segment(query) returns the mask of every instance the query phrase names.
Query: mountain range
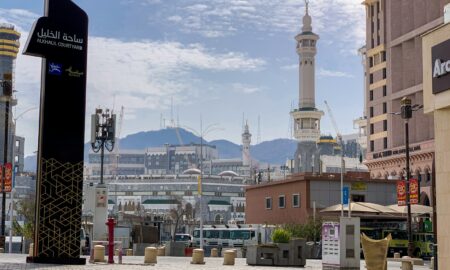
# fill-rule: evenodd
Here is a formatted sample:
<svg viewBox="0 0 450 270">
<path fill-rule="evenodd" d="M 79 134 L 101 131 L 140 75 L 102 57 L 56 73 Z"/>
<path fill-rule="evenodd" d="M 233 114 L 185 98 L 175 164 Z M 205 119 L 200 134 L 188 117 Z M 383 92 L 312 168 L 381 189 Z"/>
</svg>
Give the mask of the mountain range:
<svg viewBox="0 0 450 270">
<path fill-rule="evenodd" d="M 178 127 L 179 139 L 175 128 L 160 129 L 162 130 L 140 132 L 128 135 L 126 137 L 119 139 L 119 143 L 120 149 L 144 149 L 150 147 L 157 147 L 166 144 L 176 145 L 183 144 L 200 143 L 200 138 L 189 131 Z M 269 141 L 265 141 L 255 145 L 251 145 L 250 150 L 251 156 L 258 161 L 273 164 L 284 164 L 288 158 L 292 158 L 295 152 L 297 143 L 295 140 L 287 139 L 276 139 Z M 236 144 L 227 140 L 221 139 L 222 140 L 202 141 L 206 144 L 211 145 L 215 145 L 218 150 L 219 158 L 223 159 L 236 158 L 242 158 L 241 145 Z M 36 155 L 25 157 L 25 171 L 36 171 Z M 84 161 L 88 162 L 88 155 L 90 148 L 90 143 L 86 143 L 84 149 Z"/>
</svg>

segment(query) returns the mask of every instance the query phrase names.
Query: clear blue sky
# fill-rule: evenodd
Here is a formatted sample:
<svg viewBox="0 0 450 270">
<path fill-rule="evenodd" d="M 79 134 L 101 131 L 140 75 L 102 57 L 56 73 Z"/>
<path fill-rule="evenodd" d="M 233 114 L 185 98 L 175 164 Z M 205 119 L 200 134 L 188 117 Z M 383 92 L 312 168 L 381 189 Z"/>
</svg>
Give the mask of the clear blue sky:
<svg viewBox="0 0 450 270">
<path fill-rule="evenodd" d="M 290 112 L 292 102 L 297 107 L 298 99 L 298 57 L 296 53 L 294 36 L 300 31 L 304 7 L 304 0 L 94 0 L 76 0 L 77 4 L 86 10 L 90 18 L 90 27 L 87 102 L 87 117 L 99 106 L 118 109 L 125 106 L 125 117 L 122 127 L 121 137 L 135 132 L 160 129 L 160 114 L 169 121 L 171 117 L 171 102 L 173 98 L 175 122 L 178 114 L 180 125 L 200 129 L 200 114 L 205 125 L 219 123 L 222 129 L 208 134 L 207 140 L 222 138 L 239 143 L 242 130 L 242 118 L 248 119 L 254 143 L 256 142 L 258 114 L 261 119 L 261 139 L 290 138 Z M 310 10 L 313 20 L 313 29 L 319 36 L 316 75 L 316 106 L 325 111 L 323 100 L 327 100 L 331 106 L 341 133 L 354 133 L 352 120 L 362 115 L 363 105 L 363 71 L 357 49 L 364 45 L 365 27 L 365 10 L 360 0 L 310 0 Z M 40 90 L 40 59 L 19 55 L 16 67 L 16 86 L 19 105 L 15 108 L 16 116 L 29 108 L 38 107 Z M 43 1 L 17 0 L 1 0 L 0 5 L 0 22 L 14 23 L 23 34 L 22 44 L 24 44 L 32 24 L 43 12 Z M 26 137 L 26 156 L 37 150 L 38 109 L 23 114 L 17 121 L 17 134 Z M 322 120 L 322 133 L 335 135 L 327 113 Z M 89 139 L 90 118 L 86 117 L 86 140 Z"/>
</svg>

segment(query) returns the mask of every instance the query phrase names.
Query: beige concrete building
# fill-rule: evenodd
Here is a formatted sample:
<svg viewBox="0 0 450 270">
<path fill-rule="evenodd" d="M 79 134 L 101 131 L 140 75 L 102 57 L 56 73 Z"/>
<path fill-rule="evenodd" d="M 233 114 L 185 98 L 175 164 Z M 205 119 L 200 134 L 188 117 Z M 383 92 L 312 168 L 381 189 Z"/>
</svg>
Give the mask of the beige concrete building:
<svg viewBox="0 0 450 270">
<path fill-rule="evenodd" d="M 366 109 L 368 134 L 367 145 L 366 164 L 370 171 L 372 178 L 398 179 L 404 175 L 405 161 L 405 139 L 404 122 L 399 115 L 392 114 L 400 111 L 400 99 L 406 96 L 412 100 L 412 104 L 423 104 L 422 59 L 422 40 L 421 35 L 443 23 L 443 8 L 450 0 L 365 0 L 366 12 L 366 31 L 367 35 L 366 44 Z M 433 154 L 435 149 L 435 138 L 433 117 L 420 110 L 415 112 L 409 122 L 409 134 L 411 157 L 411 174 L 414 178 L 418 178 L 421 186 L 421 203 L 429 204 L 431 180 L 431 171 Z"/>
<path fill-rule="evenodd" d="M 436 178 L 435 182 L 436 202 L 436 208 L 438 251 L 438 265 L 439 269 L 448 269 L 450 264 L 450 232 L 448 225 L 450 222 L 450 186 L 447 181 L 450 177 L 450 144 L 448 139 L 450 132 L 450 60 L 450 4 L 446 8 L 446 17 L 445 22 L 423 35 L 422 41 L 423 53 L 423 78 L 424 100 L 424 110 L 430 117 L 434 117 L 435 147 L 435 160 Z"/>
</svg>

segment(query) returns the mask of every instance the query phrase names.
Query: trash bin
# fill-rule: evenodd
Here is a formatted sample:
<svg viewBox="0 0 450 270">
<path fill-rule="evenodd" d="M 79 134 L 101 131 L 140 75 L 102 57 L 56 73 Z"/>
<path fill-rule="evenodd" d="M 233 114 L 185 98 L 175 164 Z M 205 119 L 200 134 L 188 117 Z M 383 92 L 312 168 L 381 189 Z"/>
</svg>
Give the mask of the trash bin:
<svg viewBox="0 0 450 270">
<path fill-rule="evenodd" d="M 361 242 L 363 250 L 367 270 L 387 270 L 387 254 L 389 243 L 392 238 L 390 233 L 386 238 L 379 240 L 375 240 L 368 237 L 362 232 L 361 238 Z"/>
</svg>

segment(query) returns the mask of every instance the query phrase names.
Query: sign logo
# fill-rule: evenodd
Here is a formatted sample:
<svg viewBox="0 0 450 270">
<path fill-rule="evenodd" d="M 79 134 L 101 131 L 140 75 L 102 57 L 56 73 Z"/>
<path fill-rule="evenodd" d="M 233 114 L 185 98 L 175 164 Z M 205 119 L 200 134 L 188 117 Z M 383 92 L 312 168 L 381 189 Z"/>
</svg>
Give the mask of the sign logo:
<svg viewBox="0 0 450 270">
<path fill-rule="evenodd" d="M 48 73 L 51 75 L 58 75 L 58 76 L 62 75 L 62 64 L 58 64 L 53 62 L 50 62 L 48 68 Z"/>
<path fill-rule="evenodd" d="M 404 180 L 398 180 L 397 183 L 397 196 L 398 206 L 405 206 L 406 204 L 406 184 Z"/>
<path fill-rule="evenodd" d="M 68 76 L 73 77 L 79 78 L 84 75 L 84 73 L 77 70 L 72 70 L 72 66 L 69 67 L 69 68 L 65 70 L 67 72 Z"/>
</svg>

